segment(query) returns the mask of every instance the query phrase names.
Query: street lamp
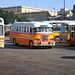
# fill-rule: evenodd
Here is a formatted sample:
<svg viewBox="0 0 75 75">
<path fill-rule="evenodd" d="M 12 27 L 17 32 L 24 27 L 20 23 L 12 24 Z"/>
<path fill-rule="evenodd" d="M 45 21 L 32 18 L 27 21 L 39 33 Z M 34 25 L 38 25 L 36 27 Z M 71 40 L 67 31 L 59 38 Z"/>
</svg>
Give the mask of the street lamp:
<svg viewBox="0 0 75 75">
<path fill-rule="evenodd" d="M 64 21 L 65 19 L 65 0 L 64 1 Z"/>
<path fill-rule="evenodd" d="M 55 7 L 54 9 L 54 21 L 55 19 Z"/>
</svg>

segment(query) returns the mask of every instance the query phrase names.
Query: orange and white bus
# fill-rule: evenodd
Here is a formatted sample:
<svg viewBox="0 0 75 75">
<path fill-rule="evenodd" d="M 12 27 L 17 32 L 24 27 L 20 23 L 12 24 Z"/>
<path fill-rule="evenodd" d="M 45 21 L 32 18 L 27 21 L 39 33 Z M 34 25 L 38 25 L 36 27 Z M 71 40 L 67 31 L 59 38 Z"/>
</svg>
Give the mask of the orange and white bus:
<svg viewBox="0 0 75 75">
<path fill-rule="evenodd" d="M 61 20 L 63 21 L 59 20 L 56 20 L 52 21 L 43 21 L 50 24 L 52 24 L 53 32 L 54 37 L 57 44 L 59 41 L 59 36 L 61 32 L 61 27 L 62 23 L 74 22 L 70 20 Z"/>
<path fill-rule="evenodd" d="M 0 47 L 3 48 L 4 48 L 4 21 L 1 17 L 0 19 Z"/>
<path fill-rule="evenodd" d="M 11 24 L 6 25 L 4 26 L 5 30 L 5 35 L 9 35 L 10 33 L 10 28 Z"/>
<path fill-rule="evenodd" d="M 10 35 L 10 41 L 13 42 L 14 45 L 22 44 L 30 46 L 31 49 L 33 46 L 48 46 L 50 48 L 55 45 L 55 42 L 53 38 L 54 38 L 53 35 L 52 29 L 52 25 L 48 23 L 40 22 L 15 22 L 17 23 L 13 23 L 11 26 Z"/>
<path fill-rule="evenodd" d="M 74 22 L 70 22 L 62 23 L 61 28 L 61 34 L 59 35 L 60 41 L 61 42 L 69 42 L 71 44 L 69 45 L 74 44 L 75 44 L 75 22 L 73 21 Z"/>
</svg>

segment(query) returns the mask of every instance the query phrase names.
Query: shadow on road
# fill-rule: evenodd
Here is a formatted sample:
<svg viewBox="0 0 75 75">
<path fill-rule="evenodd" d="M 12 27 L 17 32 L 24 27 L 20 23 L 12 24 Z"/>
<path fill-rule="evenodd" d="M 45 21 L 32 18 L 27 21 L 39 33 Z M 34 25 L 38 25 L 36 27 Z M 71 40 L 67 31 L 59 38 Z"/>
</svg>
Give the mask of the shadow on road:
<svg viewBox="0 0 75 75">
<path fill-rule="evenodd" d="M 69 50 L 75 50 L 75 46 L 70 46 L 69 44 L 63 43 L 60 43 L 56 44 L 57 45 L 53 48 L 59 48 Z"/>
<path fill-rule="evenodd" d="M 60 58 L 67 59 L 75 59 L 75 56 L 64 56 Z"/>
</svg>

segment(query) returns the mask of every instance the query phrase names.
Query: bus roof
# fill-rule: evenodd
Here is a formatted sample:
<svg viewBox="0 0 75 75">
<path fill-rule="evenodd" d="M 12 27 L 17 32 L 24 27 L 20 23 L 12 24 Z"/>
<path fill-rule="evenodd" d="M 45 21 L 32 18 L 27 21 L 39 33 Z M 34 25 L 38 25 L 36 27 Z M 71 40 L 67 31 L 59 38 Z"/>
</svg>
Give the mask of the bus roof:
<svg viewBox="0 0 75 75">
<path fill-rule="evenodd" d="M 71 25 L 75 25 L 75 24 L 74 20 L 73 22 L 66 22 L 63 24 Z"/>
<path fill-rule="evenodd" d="M 14 23 L 10 26 L 14 25 L 15 26 L 25 26 L 23 25 L 34 27 L 52 27 L 52 25 L 48 23 L 42 22 L 18 22 Z"/>
<path fill-rule="evenodd" d="M 51 21 L 42 21 L 44 22 L 53 24 L 51 23 L 64 23 L 73 22 L 75 21 L 69 20 L 55 20 Z"/>
</svg>

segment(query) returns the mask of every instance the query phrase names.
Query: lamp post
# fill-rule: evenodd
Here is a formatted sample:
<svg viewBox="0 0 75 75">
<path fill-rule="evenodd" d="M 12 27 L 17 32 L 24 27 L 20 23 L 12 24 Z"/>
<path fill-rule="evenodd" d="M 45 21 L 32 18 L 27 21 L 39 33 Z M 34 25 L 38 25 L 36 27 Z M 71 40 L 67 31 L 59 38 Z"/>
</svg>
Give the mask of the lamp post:
<svg viewBox="0 0 75 75">
<path fill-rule="evenodd" d="M 64 1 L 64 21 L 65 19 L 65 0 Z"/>
<path fill-rule="evenodd" d="M 54 21 L 55 19 L 55 7 L 54 9 Z"/>
</svg>

